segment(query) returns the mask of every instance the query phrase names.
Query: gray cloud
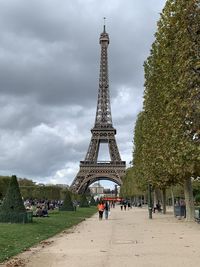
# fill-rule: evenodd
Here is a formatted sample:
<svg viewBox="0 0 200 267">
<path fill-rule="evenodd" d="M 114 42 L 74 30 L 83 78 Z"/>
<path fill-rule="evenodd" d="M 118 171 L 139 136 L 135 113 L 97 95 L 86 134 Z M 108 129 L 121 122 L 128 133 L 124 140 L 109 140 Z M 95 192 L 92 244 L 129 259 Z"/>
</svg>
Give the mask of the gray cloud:
<svg viewBox="0 0 200 267">
<path fill-rule="evenodd" d="M 79 161 L 84 159 L 91 137 L 90 130 L 94 124 L 97 99 L 100 52 L 98 41 L 99 35 L 102 30 L 102 17 L 107 16 L 107 30 L 110 36 L 109 57 L 109 66 L 110 88 L 113 121 L 117 131 L 117 139 L 122 158 L 130 162 L 132 155 L 133 128 L 137 114 L 142 109 L 143 82 L 143 63 L 149 53 L 158 17 L 166 0 L 147 0 L 113 0 L 109 1 L 85 0 L 58 1 L 54 0 L 8 0 L 0 2 L 0 103 L 1 107 L 0 126 L 0 144 L 1 148 L 0 161 L 0 173 L 9 175 L 15 173 L 20 176 L 31 178 L 37 181 L 60 183 L 71 183 L 78 169 Z"/>
</svg>

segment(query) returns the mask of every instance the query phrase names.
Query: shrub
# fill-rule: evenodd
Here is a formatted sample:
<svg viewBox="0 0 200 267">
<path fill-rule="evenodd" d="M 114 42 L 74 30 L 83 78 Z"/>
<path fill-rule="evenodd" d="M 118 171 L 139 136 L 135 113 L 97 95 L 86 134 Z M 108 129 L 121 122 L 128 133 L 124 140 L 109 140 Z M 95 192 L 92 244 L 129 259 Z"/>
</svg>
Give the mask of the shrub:
<svg viewBox="0 0 200 267">
<path fill-rule="evenodd" d="M 200 194 L 197 194 L 195 197 L 195 201 L 198 205 L 200 202 Z"/>
<path fill-rule="evenodd" d="M 14 174 L 11 178 L 9 186 L 2 204 L 0 208 L 0 222 L 20 223 L 25 223 L 29 222 L 30 216 L 27 216 L 27 214 L 22 198 L 19 188 L 17 178 Z"/>
<path fill-rule="evenodd" d="M 59 210 L 62 211 L 74 211 L 73 201 L 72 203 L 72 201 L 70 192 L 67 190 L 65 196 L 64 201 L 62 205 Z"/>
<path fill-rule="evenodd" d="M 90 206 L 96 206 L 97 205 L 95 200 L 93 196 L 92 195 L 90 202 Z"/>
<path fill-rule="evenodd" d="M 85 194 L 81 195 L 80 203 L 80 207 L 89 207 L 89 204 L 85 195 L 83 195 Z"/>
</svg>

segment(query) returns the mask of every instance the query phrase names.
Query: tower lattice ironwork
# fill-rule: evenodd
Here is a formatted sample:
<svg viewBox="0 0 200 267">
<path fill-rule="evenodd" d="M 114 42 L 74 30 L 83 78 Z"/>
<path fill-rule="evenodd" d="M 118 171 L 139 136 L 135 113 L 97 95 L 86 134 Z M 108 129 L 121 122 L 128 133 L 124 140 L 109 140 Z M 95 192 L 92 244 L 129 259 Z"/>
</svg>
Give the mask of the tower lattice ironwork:
<svg viewBox="0 0 200 267">
<path fill-rule="evenodd" d="M 78 193 L 82 193 L 85 192 L 89 185 L 98 180 L 104 179 L 110 180 L 120 185 L 122 184 L 122 178 L 125 173 L 126 162 L 121 160 L 120 154 L 118 148 L 115 137 L 116 133 L 116 129 L 113 127 L 112 120 L 110 102 L 109 88 L 108 69 L 108 62 L 107 51 L 109 43 L 109 36 L 106 30 L 104 24 L 103 32 L 100 36 L 99 42 L 101 47 L 100 74 L 99 79 L 99 85 L 97 105 L 95 124 L 91 130 L 92 136 L 86 156 L 84 161 L 80 161 L 80 169 L 70 187 L 71 191 Z M 103 162 L 98 161 L 99 148 L 101 143 L 107 143 L 109 148 L 110 161 Z"/>
</svg>

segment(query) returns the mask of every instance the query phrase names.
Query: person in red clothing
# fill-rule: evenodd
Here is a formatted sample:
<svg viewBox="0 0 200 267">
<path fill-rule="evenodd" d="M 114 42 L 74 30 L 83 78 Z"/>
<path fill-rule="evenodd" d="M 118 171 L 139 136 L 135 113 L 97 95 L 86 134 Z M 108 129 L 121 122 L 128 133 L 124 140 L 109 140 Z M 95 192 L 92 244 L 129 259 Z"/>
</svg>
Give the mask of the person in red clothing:
<svg viewBox="0 0 200 267">
<path fill-rule="evenodd" d="M 98 208 L 99 216 L 99 220 L 102 220 L 103 216 L 103 214 L 105 206 L 103 201 L 100 201 L 97 207 Z"/>
</svg>

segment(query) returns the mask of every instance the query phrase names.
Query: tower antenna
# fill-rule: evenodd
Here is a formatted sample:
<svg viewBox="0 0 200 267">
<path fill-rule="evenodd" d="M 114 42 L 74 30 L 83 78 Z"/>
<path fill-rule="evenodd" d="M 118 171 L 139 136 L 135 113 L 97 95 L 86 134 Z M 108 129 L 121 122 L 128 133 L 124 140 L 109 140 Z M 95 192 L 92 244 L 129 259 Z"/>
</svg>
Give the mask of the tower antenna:
<svg viewBox="0 0 200 267">
<path fill-rule="evenodd" d="M 102 18 L 104 19 L 104 28 L 103 26 L 104 34 L 106 32 L 105 27 L 106 29 L 106 17 Z"/>
</svg>

